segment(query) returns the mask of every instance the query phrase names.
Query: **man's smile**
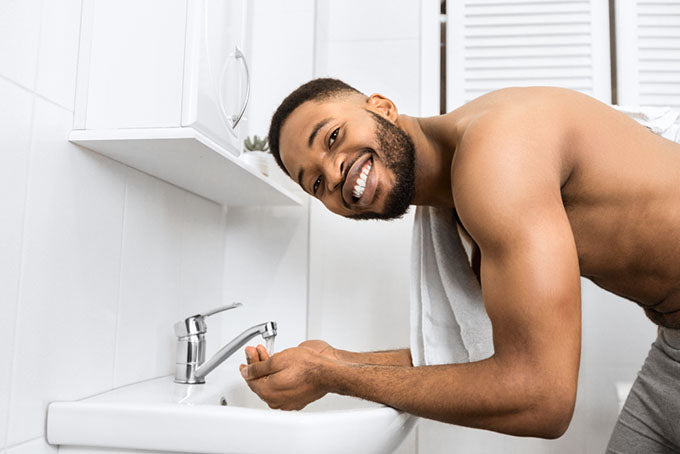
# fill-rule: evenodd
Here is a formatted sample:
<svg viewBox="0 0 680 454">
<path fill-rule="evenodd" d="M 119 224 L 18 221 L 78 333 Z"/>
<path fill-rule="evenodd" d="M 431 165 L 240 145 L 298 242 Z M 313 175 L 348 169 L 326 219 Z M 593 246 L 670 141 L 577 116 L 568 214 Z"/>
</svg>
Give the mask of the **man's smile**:
<svg viewBox="0 0 680 454">
<path fill-rule="evenodd" d="M 352 195 L 358 200 L 363 194 L 366 184 L 366 178 L 367 178 L 371 168 L 371 164 L 370 160 L 363 167 L 359 176 L 356 180 Z"/>
<path fill-rule="evenodd" d="M 342 194 L 343 200 L 349 204 L 358 205 L 364 207 L 371 203 L 374 197 L 377 184 L 375 174 L 373 171 L 374 165 L 371 152 L 368 152 L 356 159 L 349 170 L 342 189 Z"/>
</svg>

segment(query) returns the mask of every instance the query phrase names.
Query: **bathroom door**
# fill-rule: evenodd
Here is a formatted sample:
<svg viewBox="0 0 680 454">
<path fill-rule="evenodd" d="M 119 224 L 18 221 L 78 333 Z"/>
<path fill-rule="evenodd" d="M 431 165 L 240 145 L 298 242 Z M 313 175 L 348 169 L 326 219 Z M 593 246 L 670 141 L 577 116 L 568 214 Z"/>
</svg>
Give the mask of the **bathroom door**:
<svg viewBox="0 0 680 454">
<path fill-rule="evenodd" d="M 617 91 L 618 103 L 622 105 L 667 106 L 680 110 L 680 1 L 654 2 L 635 0 L 617 0 L 615 4 L 616 19 Z"/>
<path fill-rule="evenodd" d="M 551 85 L 578 90 L 610 103 L 611 95 L 608 20 L 607 2 L 603 0 L 548 2 L 534 1 L 521 1 L 489 2 L 448 0 L 446 4 L 447 11 L 446 70 L 447 110 L 451 110 L 487 92 L 509 86 Z"/>
</svg>

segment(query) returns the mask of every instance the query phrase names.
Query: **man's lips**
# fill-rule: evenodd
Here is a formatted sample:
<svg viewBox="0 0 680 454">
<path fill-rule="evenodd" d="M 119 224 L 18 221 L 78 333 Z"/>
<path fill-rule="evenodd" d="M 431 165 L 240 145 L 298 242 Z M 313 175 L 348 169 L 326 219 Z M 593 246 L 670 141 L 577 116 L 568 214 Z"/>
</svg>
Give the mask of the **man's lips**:
<svg viewBox="0 0 680 454">
<path fill-rule="evenodd" d="M 369 159 L 371 159 L 372 154 L 368 152 L 356 158 L 348 171 L 342 186 L 342 196 L 345 203 L 348 206 L 355 204 L 355 202 L 352 194 L 354 187 L 363 167 Z"/>
<path fill-rule="evenodd" d="M 345 206 L 349 209 L 349 205 L 352 201 L 351 196 L 351 192 L 352 184 L 348 184 L 348 180 L 350 171 L 353 167 L 353 166 L 361 156 L 357 156 L 351 164 L 347 166 L 343 176 L 343 180 L 341 188 L 341 197 Z M 344 194 L 346 194 L 345 188 L 349 186 L 349 192 L 350 196 L 348 197 Z"/>
</svg>

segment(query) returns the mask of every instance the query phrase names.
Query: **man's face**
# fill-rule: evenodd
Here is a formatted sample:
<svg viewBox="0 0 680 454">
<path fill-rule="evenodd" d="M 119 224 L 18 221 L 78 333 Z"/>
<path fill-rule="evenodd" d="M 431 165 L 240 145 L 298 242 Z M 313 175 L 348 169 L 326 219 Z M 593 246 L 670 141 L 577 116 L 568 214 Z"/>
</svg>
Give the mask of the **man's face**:
<svg viewBox="0 0 680 454">
<path fill-rule="evenodd" d="M 303 104 L 293 111 L 283 125 L 279 143 L 282 162 L 294 180 L 298 182 L 305 191 L 316 197 L 332 212 L 354 219 L 393 219 L 401 217 L 407 210 L 413 199 L 415 190 L 415 152 L 413 142 L 403 130 L 372 110 L 362 98 L 349 97 L 321 102 L 310 101 Z"/>
</svg>

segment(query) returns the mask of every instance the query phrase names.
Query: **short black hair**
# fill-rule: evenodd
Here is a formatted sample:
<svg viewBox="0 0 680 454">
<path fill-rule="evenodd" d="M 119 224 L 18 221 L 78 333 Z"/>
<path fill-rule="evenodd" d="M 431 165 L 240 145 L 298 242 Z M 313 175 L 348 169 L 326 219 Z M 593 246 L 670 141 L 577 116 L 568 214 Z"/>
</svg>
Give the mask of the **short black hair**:
<svg viewBox="0 0 680 454">
<path fill-rule="evenodd" d="M 343 94 L 348 93 L 353 93 L 364 94 L 351 86 L 340 80 L 332 78 L 316 78 L 300 86 L 287 96 L 278 107 L 273 115 L 270 125 L 268 136 L 268 140 L 271 152 L 276 162 L 286 175 L 291 176 L 281 161 L 279 146 L 280 131 L 283 124 L 293 111 L 302 104 L 310 100 L 319 101 Z"/>
</svg>

